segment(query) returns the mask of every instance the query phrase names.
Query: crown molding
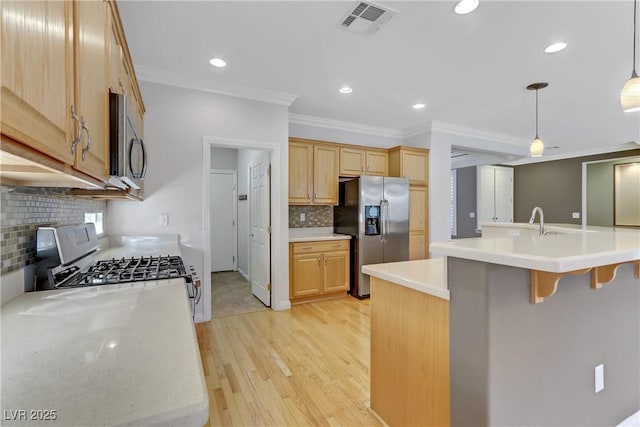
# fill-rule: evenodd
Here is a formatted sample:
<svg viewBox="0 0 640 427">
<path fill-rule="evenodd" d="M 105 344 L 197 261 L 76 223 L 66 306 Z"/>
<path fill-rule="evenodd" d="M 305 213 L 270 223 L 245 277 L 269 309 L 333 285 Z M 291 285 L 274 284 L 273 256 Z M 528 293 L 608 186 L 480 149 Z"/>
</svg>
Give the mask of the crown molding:
<svg viewBox="0 0 640 427">
<path fill-rule="evenodd" d="M 432 132 L 440 132 L 465 137 L 481 139 L 521 147 L 528 147 L 530 141 L 526 139 L 515 137 L 513 137 L 502 134 L 493 133 L 451 124 L 443 122 L 433 121 L 431 128 Z"/>
<path fill-rule="evenodd" d="M 355 123 L 317 117 L 299 114 L 291 113 L 289 115 L 289 123 L 325 128 L 334 130 L 338 130 L 378 136 L 398 139 L 402 139 L 404 135 L 403 132 L 394 129 L 371 126 Z"/>
<path fill-rule="evenodd" d="M 511 162 L 507 162 L 503 164 L 514 166 L 536 163 L 567 159 L 572 158 L 577 158 L 609 153 L 638 149 L 638 146 L 631 142 L 617 146 L 605 148 L 596 148 L 578 151 L 574 151 L 560 154 L 538 157 L 537 158 L 527 157 Z"/>
<path fill-rule="evenodd" d="M 182 74 L 144 66 L 136 66 L 135 70 L 138 80 L 153 83 L 212 93 L 268 103 L 286 106 L 288 107 L 297 99 L 298 95 L 264 89 L 260 89 L 205 79 L 193 78 Z"/>
<path fill-rule="evenodd" d="M 424 123 L 417 126 L 408 129 L 404 131 L 403 136 L 403 138 L 407 138 L 415 136 L 424 133 L 428 133 L 432 131 L 433 123 Z"/>
</svg>

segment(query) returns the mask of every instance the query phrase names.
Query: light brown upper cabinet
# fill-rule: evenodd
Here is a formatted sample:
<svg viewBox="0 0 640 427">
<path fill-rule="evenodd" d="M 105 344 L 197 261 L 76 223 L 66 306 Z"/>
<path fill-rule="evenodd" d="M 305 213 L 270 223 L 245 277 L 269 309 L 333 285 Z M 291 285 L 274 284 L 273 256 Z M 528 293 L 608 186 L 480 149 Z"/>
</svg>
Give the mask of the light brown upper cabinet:
<svg viewBox="0 0 640 427">
<path fill-rule="evenodd" d="M 1 4 L 2 15 L 1 50 L 2 61 L 1 94 L 1 130 L 2 134 L 65 163 L 74 164 L 75 156 L 71 149 L 71 143 L 76 134 L 71 123 L 70 108 L 73 103 L 73 50 L 71 29 L 73 4 L 65 1 L 56 2 L 6 1 Z"/>
<path fill-rule="evenodd" d="M 109 175 L 109 136 L 107 127 L 108 121 L 108 78 L 107 71 L 108 49 L 107 44 L 109 27 L 108 10 L 108 4 L 102 1 L 80 1 L 74 2 L 74 14 L 75 102 L 76 114 L 80 117 L 83 136 L 76 150 L 76 158 L 75 165 L 76 169 L 101 180 L 106 181 Z"/>
<path fill-rule="evenodd" d="M 108 4 L 103 1 L 46 2 L 14 1 L 2 3 L 2 109 L 1 128 L 4 142 L 8 136 L 7 147 L 11 146 L 12 154 L 38 162 L 37 153 L 43 153 L 42 163 L 52 170 L 72 176 L 84 176 L 88 187 L 96 187 L 107 180 L 109 156 L 108 131 L 108 49 L 109 11 Z M 43 176 L 26 172 L 24 179 L 39 183 Z M 58 164 L 47 162 L 50 157 L 62 163 Z M 78 181 L 70 181 L 69 186 L 76 186 Z M 26 148 L 21 153 L 19 144 Z"/>
<path fill-rule="evenodd" d="M 108 96 L 109 88 L 120 93 L 129 90 L 133 98 L 139 132 L 142 133 L 144 108 L 130 58 L 115 1 L 98 0 L 94 1 L 13 1 L 0 3 L 2 16 L 1 37 L 2 48 L 1 107 L 0 127 L 2 134 L 2 145 L 0 151 L 0 177 L 3 183 L 18 185 L 51 186 L 92 189 L 91 194 L 104 187 L 109 175 L 109 119 Z M 119 198 L 123 195 L 110 190 L 98 196 L 105 198 Z"/>
<path fill-rule="evenodd" d="M 388 154 L 386 150 L 367 149 L 355 147 L 340 147 L 340 176 L 356 176 L 365 175 L 388 176 Z"/>
<path fill-rule="evenodd" d="M 423 149 L 400 146 L 389 149 L 389 168 L 390 176 L 401 177 L 405 177 L 409 179 L 411 185 L 428 185 L 428 150 Z"/>
<path fill-rule="evenodd" d="M 339 152 L 336 145 L 309 140 L 290 138 L 289 143 L 289 204 L 296 205 L 337 205 L 338 193 L 338 174 Z"/>
</svg>

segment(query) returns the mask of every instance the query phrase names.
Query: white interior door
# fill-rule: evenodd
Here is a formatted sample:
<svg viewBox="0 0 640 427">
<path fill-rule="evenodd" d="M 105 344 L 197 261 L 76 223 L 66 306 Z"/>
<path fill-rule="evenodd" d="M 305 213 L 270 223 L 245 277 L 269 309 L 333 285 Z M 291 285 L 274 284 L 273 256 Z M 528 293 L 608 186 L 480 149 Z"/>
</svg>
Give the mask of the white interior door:
<svg viewBox="0 0 640 427">
<path fill-rule="evenodd" d="M 252 293 L 266 305 L 270 307 L 270 182 L 269 163 L 261 160 L 258 164 L 250 166 L 250 180 L 251 196 L 249 200 L 250 206 L 250 276 Z"/>
<path fill-rule="evenodd" d="M 212 171 L 211 176 L 210 218 L 211 266 L 211 272 L 226 271 L 235 271 L 237 268 L 237 235 L 236 182 L 236 175 L 235 171 Z"/>
<path fill-rule="evenodd" d="M 496 167 L 494 170 L 495 172 L 495 182 L 494 186 L 495 196 L 495 217 L 497 218 L 496 222 L 513 222 L 513 168 Z"/>
</svg>

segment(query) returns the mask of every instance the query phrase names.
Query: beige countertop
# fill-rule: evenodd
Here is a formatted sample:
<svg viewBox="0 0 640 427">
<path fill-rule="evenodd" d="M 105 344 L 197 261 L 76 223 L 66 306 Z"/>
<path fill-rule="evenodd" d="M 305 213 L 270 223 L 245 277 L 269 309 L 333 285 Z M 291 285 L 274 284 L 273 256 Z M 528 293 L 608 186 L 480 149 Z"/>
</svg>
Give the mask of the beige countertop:
<svg viewBox="0 0 640 427">
<path fill-rule="evenodd" d="M 183 278 L 26 293 L 2 306 L 1 391 L 1 405 L 4 412 L 25 410 L 25 420 L 3 420 L 3 425 L 51 425 L 74 426 L 107 425 L 204 425 L 208 418 L 208 396 L 196 337 Z M 36 422 L 34 417 L 46 414 L 52 420 Z"/>
<path fill-rule="evenodd" d="M 560 227 L 549 227 L 556 232 L 548 235 L 540 236 L 536 233 L 527 233 L 511 236 L 490 237 L 459 239 L 446 242 L 431 243 L 430 248 L 432 253 L 460 258 L 535 270 L 559 273 L 612 264 L 628 262 L 640 259 L 640 230 L 627 228 L 590 227 L 584 229 L 574 229 L 565 231 Z"/>
<path fill-rule="evenodd" d="M 364 265 L 362 267 L 362 272 L 371 276 L 375 277 L 428 294 L 435 296 L 442 299 L 449 300 L 450 296 L 447 285 L 444 259 L 432 259 L 409 261 Z"/>
<path fill-rule="evenodd" d="M 351 235 L 338 234 L 334 233 L 332 227 L 318 227 L 314 228 L 289 228 L 289 242 L 325 241 L 328 240 L 351 240 Z"/>
</svg>

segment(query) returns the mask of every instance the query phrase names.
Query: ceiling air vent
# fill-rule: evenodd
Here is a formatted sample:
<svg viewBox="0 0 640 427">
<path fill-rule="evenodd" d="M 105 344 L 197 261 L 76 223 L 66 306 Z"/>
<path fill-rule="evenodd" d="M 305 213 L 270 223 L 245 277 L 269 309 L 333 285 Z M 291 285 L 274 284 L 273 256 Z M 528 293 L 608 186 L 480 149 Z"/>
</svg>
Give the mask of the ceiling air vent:
<svg viewBox="0 0 640 427">
<path fill-rule="evenodd" d="M 371 35 L 375 33 L 397 13 L 395 10 L 388 8 L 372 2 L 357 1 L 350 9 L 340 22 L 339 27 L 348 31 L 357 33 L 363 35 Z"/>
</svg>

